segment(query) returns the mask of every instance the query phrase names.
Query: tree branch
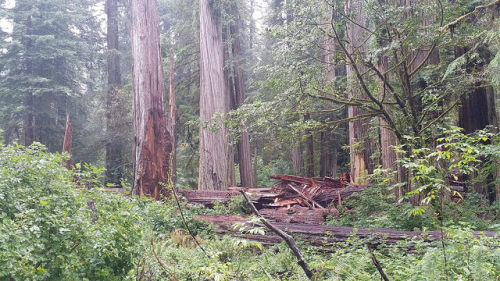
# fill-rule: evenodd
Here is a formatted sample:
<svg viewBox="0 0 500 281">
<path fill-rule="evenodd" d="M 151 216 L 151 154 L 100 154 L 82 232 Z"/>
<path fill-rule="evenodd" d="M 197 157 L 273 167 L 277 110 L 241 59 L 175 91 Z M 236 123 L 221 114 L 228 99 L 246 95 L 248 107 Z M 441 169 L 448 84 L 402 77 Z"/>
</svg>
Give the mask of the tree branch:
<svg viewBox="0 0 500 281">
<path fill-rule="evenodd" d="M 238 190 L 244 197 L 247 202 L 251 207 L 255 215 L 259 217 L 259 221 L 265 225 L 269 229 L 275 233 L 279 236 L 285 241 L 296 257 L 298 261 L 298 263 L 301 267 L 308 278 L 311 279 L 313 275 L 313 273 L 310 268 L 310 267 L 303 257 L 302 254 L 298 248 L 295 241 L 292 236 L 291 236 L 275 226 L 269 222 L 263 217 L 260 214 L 243 189 Z"/>
<path fill-rule="evenodd" d="M 488 4 L 477 6 L 473 11 L 461 16 L 452 22 L 449 23 L 441 27 L 439 31 L 442 32 L 446 31 L 448 29 L 453 30 L 456 26 L 457 25 L 468 18 L 478 13 L 482 10 L 492 7 L 496 5 L 500 5 L 500 0 L 496 0 Z"/>
</svg>

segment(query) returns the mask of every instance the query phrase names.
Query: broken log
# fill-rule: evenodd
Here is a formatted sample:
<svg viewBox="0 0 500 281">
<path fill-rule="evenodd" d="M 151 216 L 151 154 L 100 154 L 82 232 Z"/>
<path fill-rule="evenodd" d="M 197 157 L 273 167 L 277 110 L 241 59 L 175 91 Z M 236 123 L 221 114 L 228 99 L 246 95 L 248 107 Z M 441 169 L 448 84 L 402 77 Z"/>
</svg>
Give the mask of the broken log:
<svg viewBox="0 0 500 281">
<path fill-rule="evenodd" d="M 427 241 L 437 240 L 441 238 L 441 231 L 430 231 L 426 232 L 414 231 L 402 231 L 390 229 L 376 228 L 358 228 L 342 226 L 335 226 L 317 225 L 293 223 L 273 222 L 275 226 L 286 231 L 297 239 L 319 247 L 338 242 L 345 242 L 352 236 L 362 239 L 367 239 L 375 243 L 384 243 L 393 245 L 400 241 L 404 241 L 413 238 L 421 238 Z M 235 216 L 212 216 L 204 215 L 194 218 L 198 220 L 203 220 L 213 224 L 216 232 L 222 235 L 230 235 L 260 242 L 265 245 L 273 245 L 282 242 L 280 237 L 272 234 L 260 235 L 253 235 L 242 233 L 232 227 L 236 223 L 243 223 L 247 221 L 246 218 Z M 495 237 L 496 232 L 478 231 L 474 231 L 474 235 L 478 236 Z"/>
</svg>

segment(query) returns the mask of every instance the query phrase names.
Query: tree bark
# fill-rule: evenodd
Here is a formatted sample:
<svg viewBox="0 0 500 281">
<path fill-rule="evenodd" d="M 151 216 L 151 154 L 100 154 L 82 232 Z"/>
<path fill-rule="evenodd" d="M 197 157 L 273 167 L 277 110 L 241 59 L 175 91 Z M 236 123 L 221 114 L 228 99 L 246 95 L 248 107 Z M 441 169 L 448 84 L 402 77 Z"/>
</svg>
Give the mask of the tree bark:
<svg viewBox="0 0 500 281">
<path fill-rule="evenodd" d="M 70 120 L 69 115 L 67 115 L 65 127 L 65 130 L 63 144 L 62 152 L 65 153 L 69 154 L 69 158 L 65 159 L 63 159 L 63 162 L 68 170 L 72 170 L 73 163 L 71 159 L 72 143 L 72 125 Z"/>
<path fill-rule="evenodd" d="M 301 175 L 302 173 L 303 164 L 302 159 L 302 154 L 300 142 L 296 140 L 292 140 L 292 160 L 293 170 L 295 175 Z M 296 138 L 299 139 L 301 138 Z"/>
<path fill-rule="evenodd" d="M 31 145 L 35 141 L 34 128 L 34 98 L 33 94 L 30 90 L 25 97 L 25 106 L 24 129 L 24 145 L 27 146 Z M 29 51 L 32 47 L 32 39 L 28 36 L 32 34 L 32 20 L 31 15 L 27 17 L 27 22 L 26 24 L 27 28 L 27 32 L 28 37 L 26 43 L 26 49 Z M 26 71 L 28 75 L 32 75 L 33 68 L 32 61 L 29 56 L 26 61 Z M 31 54 L 27 54 L 28 56 Z"/>
<path fill-rule="evenodd" d="M 323 177 L 327 176 L 330 177 L 335 177 L 337 173 L 337 142 L 333 136 L 332 132 L 327 131 L 325 132 L 321 132 L 320 139 L 320 176 Z M 322 63 L 325 70 L 326 80 L 326 85 L 334 83 L 336 76 L 336 67 L 335 63 L 336 47 L 334 39 L 329 37 L 324 37 L 324 53 L 322 57 Z M 333 8 L 331 13 L 326 14 L 329 16 L 324 20 L 327 22 L 334 21 L 335 19 L 336 8 Z M 330 8 L 327 4 L 326 11 Z"/>
<path fill-rule="evenodd" d="M 207 122 L 214 118 L 219 121 L 222 119 L 216 115 L 228 113 L 230 102 L 227 94 L 224 70 L 224 53 L 221 29 L 218 24 L 215 16 L 207 0 L 200 0 L 200 121 Z M 232 156 L 232 151 L 227 134 L 227 130 L 222 123 L 217 131 L 213 131 L 203 126 L 200 129 L 200 140 L 199 149 L 200 153 L 199 170 L 198 188 L 208 190 L 221 190 L 226 189 L 232 181 L 232 175 L 231 170 L 233 169 Z"/>
<path fill-rule="evenodd" d="M 371 156 L 373 152 L 373 140 L 370 140 L 368 119 L 349 121 L 349 136 L 351 167 L 351 180 L 355 183 L 366 183 L 366 181 L 361 181 L 361 178 L 373 172 L 374 166 Z M 365 26 L 366 18 L 362 0 L 347 0 L 345 3 L 345 13 L 355 15 L 352 19 L 355 23 L 348 21 L 346 35 L 349 42 L 347 50 L 354 58 L 358 58 L 366 48 L 365 43 L 367 36 L 361 26 Z M 355 82 L 356 81 L 355 72 L 352 64 L 348 63 L 346 69 L 348 80 L 347 90 L 350 98 L 361 98 L 363 96 Z M 365 111 L 355 106 L 348 106 L 348 118 L 356 118 L 367 113 Z M 363 73 L 363 67 L 359 64 L 360 72 Z"/>
<path fill-rule="evenodd" d="M 391 184 L 402 181 L 405 177 L 403 176 L 404 172 L 403 170 L 398 168 L 397 162 L 397 155 L 393 147 L 397 145 L 397 139 L 393 131 L 389 127 L 385 119 L 381 117 L 379 118 L 380 126 L 380 134 L 381 156 L 382 168 L 391 172 L 394 171 L 398 173 L 395 179 L 388 182 Z M 379 59 L 378 66 L 378 70 L 382 73 L 388 72 L 388 62 L 387 57 L 383 57 Z M 387 96 L 386 93 L 387 90 L 383 81 L 379 78 L 376 79 L 379 85 L 379 93 L 383 96 Z M 401 187 L 393 190 L 396 200 L 403 195 Z M 390 178 L 390 174 L 386 176 Z"/>
<path fill-rule="evenodd" d="M 233 23 L 230 24 L 229 28 L 230 40 L 233 43 L 229 43 L 232 54 L 231 59 L 231 69 L 232 75 L 228 78 L 232 80 L 232 85 L 231 90 L 234 102 L 232 105 L 232 109 L 236 109 L 243 105 L 246 97 L 245 82 L 244 73 L 242 67 L 242 62 L 244 57 L 241 40 L 242 35 L 240 31 L 241 18 L 236 3 L 232 3 L 230 12 L 234 18 Z M 237 145 L 238 149 L 238 159 L 241 182 L 241 185 L 245 187 L 256 187 L 256 179 L 253 175 L 251 162 L 250 141 L 250 136 L 248 132 L 244 131 L 241 135 Z"/>
<path fill-rule="evenodd" d="M 314 139 L 312 133 L 312 131 L 308 131 L 306 132 L 307 136 L 306 140 L 305 159 L 305 168 L 306 176 L 310 177 L 314 177 L 315 175 L 314 150 Z M 306 114 L 304 117 L 305 122 L 306 121 L 310 119 L 310 115 Z"/>
<path fill-rule="evenodd" d="M 170 172 L 172 183 L 175 188 L 176 184 L 177 171 L 176 166 L 176 124 L 177 112 L 175 90 L 175 55 L 172 49 L 170 53 L 169 90 L 169 129 L 171 137 L 172 145 L 172 150 L 170 164 L 171 171 Z"/>
<path fill-rule="evenodd" d="M 107 28 L 107 46 L 108 50 L 107 63 L 108 81 L 106 103 L 106 128 L 107 132 L 106 147 L 106 182 L 115 186 L 121 187 L 121 179 L 123 175 L 122 160 L 122 155 L 123 147 L 120 133 L 119 121 L 122 114 L 119 107 L 120 99 L 119 100 L 121 83 L 119 44 L 118 11 L 117 0 L 106 0 Z"/>
<path fill-rule="evenodd" d="M 130 0 L 131 20 L 131 31 L 132 61 L 133 65 L 132 72 L 134 95 L 134 125 L 135 141 L 134 154 L 135 158 L 134 173 L 134 184 L 133 193 L 141 195 L 146 194 L 160 200 L 160 194 L 167 192 L 160 183 L 168 183 L 169 163 L 172 147 L 171 138 L 167 131 L 164 109 L 164 84 L 159 37 L 157 8 L 155 0 Z"/>
<path fill-rule="evenodd" d="M 459 109 L 459 126 L 463 128 L 465 133 L 469 134 L 485 128 L 489 125 L 495 126 L 498 131 L 498 120 L 495 102 L 495 92 L 492 86 L 474 88 L 470 93 L 462 96 L 461 101 L 461 106 Z M 500 187 L 494 184 L 495 179 L 500 171 L 490 173 L 486 181 L 487 187 L 485 187 L 483 183 L 477 183 L 473 185 L 474 191 L 484 195 L 492 204 L 500 195 Z M 455 55 L 457 57 L 464 55 L 468 50 L 467 46 L 466 48 L 456 48 Z M 475 71 L 477 70 L 472 68 L 479 68 L 484 67 L 481 65 L 467 65 L 467 71 Z M 490 62 L 489 54 L 485 53 L 481 59 L 486 62 Z M 469 176 L 474 177 L 474 175 Z"/>
</svg>

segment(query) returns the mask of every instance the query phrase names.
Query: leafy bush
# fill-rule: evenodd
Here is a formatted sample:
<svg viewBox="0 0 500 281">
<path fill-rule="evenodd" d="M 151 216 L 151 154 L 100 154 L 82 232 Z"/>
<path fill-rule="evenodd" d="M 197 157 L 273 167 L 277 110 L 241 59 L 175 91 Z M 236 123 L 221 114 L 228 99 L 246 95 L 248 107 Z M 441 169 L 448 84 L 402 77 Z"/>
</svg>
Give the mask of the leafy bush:
<svg viewBox="0 0 500 281">
<path fill-rule="evenodd" d="M 305 276 L 288 247 L 283 244 L 265 248 L 259 243 L 237 238 L 217 238 L 206 224 L 192 220 L 196 214 L 206 212 L 199 207 L 187 209 L 182 206 L 186 221 L 195 234 L 201 234 L 201 242 L 206 254 L 182 237 L 182 243 L 173 239 L 171 233 L 188 236 L 183 230 L 184 222 L 179 215 L 175 202 L 168 200 L 162 202 L 126 196 L 100 188 L 86 189 L 74 187 L 74 174 L 63 167 L 61 155 L 48 154 L 42 145 L 36 144 L 28 148 L 17 146 L 0 147 L 0 280 L 306 280 Z M 375 254 L 391 280 L 443 280 L 446 272 L 450 280 L 498 280 L 500 270 L 500 246 L 498 240 L 474 237 L 468 229 L 449 228 L 445 242 L 447 263 L 444 262 L 444 252 L 439 242 L 408 241 L 392 247 L 381 245 Z M 348 242 L 330 245 L 320 252 L 306 244 L 298 244 L 316 273 L 315 280 L 377 280 L 379 276 L 367 251 L 365 242 L 352 238 Z M 381 183 L 365 191 L 365 196 L 359 196 L 356 211 L 339 218 L 347 224 L 395 227 L 408 229 L 425 227 L 434 221 L 425 216 L 415 221 L 415 216 L 402 219 L 400 207 L 392 203 L 391 192 Z M 229 205 L 231 210 L 241 210 L 241 199 L 236 198 Z M 354 204 L 346 200 L 345 205 Z M 96 169 L 88 169 L 92 174 Z"/>
<path fill-rule="evenodd" d="M 142 232 L 141 224 L 143 220 L 137 211 L 138 206 L 130 200 L 116 194 L 107 194 L 97 189 L 91 191 L 76 189 L 72 182 L 73 174 L 61 165 L 61 155 L 46 153 L 45 148 L 37 143 L 28 148 L 17 146 L 0 147 L 0 280 L 122 280 L 134 266 L 134 258 L 140 253 Z M 88 207 L 93 204 L 95 213 Z"/>
<path fill-rule="evenodd" d="M 123 280 L 135 268 L 137 259 L 148 246 L 149 237 L 183 227 L 183 223 L 175 212 L 176 208 L 171 202 L 163 203 L 145 199 L 139 200 L 99 188 L 75 188 L 73 173 L 62 166 L 62 156 L 58 154 L 49 154 L 43 146 L 35 144 L 30 147 L 14 146 L 0 147 L 0 280 Z M 188 212 L 186 216 L 188 223 L 194 231 L 206 229 L 206 225 L 192 220 Z M 93 173 L 95 169 L 88 169 Z M 96 185 L 92 180 L 91 184 Z"/>
</svg>

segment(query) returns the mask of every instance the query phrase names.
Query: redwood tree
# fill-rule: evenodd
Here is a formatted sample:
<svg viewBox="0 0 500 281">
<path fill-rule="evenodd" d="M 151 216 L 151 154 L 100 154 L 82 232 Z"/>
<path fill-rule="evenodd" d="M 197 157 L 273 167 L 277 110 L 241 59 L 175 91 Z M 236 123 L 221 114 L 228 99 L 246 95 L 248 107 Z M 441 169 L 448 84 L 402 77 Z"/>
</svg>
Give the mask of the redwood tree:
<svg viewBox="0 0 500 281">
<path fill-rule="evenodd" d="M 158 199 L 164 191 L 160 183 L 168 183 L 170 157 L 172 149 L 171 137 L 167 132 L 164 108 L 164 84 L 159 35 L 159 24 L 156 4 L 156 0 L 130 0 L 131 23 L 132 71 L 134 98 L 133 106 L 135 143 L 134 150 L 134 193 L 141 195 L 146 194 Z"/>
<path fill-rule="evenodd" d="M 230 21 L 229 28 L 229 36 L 228 49 L 230 61 L 230 69 L 231 75 L 229 75 L 229 89 L 231 100 L 231 108 L 236 109 L 243 105 L 246 97 L 245 77 L 242 64 L 244 56 L 241 29 L 242 22 L 236 2 L 231 3 L 229 12 L 234 19 Z M 241 135 L 237 144 L 239 169 L 241 181 L 241 185 L 247 187 L 256 187 L 256 179 L 252 170 L 252 161 L 250 149 L 250 136 L 248 132 L 244 131 Z"/>
<path fill-rule="evenodd" d="M 108 51 L 107 62 L 108 84 L 106 103 L 106 128 L 107 132 L 106 145 L 106 182 L 117 186 L 121 186 L 122 170 L 122 147 L 121 143 L 119 122 L 121 114 L 119 106 L 119 98 L 121 82 L 120 63 L 119 44 L 118 11 L 117 0 L 106 0 L 107 27 L 107 47 Z"/>
<path fill-rule="evenodd" d="M 216 119 L 220 121 L 219 115 L 227 113 L 230 107 L 229 95 L 227 95 L 226 82 L 224 71 L 224 50 L 220 24 L 221 13 L 210 5 L 208 0 L 200 0 L 200 120 L 203 123 Z M 219 190 L 226 189 L 232 183 L 233 155 L 226 129 L 221 123 L 216 130 L 202 124 L 200 131 L 200 137 L 199 152 L 200 154 L 198 188 L 208 190 Z"/>
<path fill-rule="evenodd" d="M 362 116 L 368 113 L 359 107 L 350 105 L 348 108 L 348 115 L 353 121 L 349 122 L 349 134 L 351 165 L 351 178 L 353 182 L 359 181 L 360 177 L 370 174 L 373 170 L 373 164 L 371 159 L 373 143 L 369 136 L 369 119 Z M 366 17 L 363 5 L 363 1 L 357 0 L 346 0 L 345 7 L 346 14 L 353 14 L 354 23 L 348 21 L 347 28 L 347 40 L 349 43 L 347 51 L 355 58 L 363 55 L 364 50 L 366 50 L 366 41 L 367 35 L 363 28 Z M 355 99 L 363 96 L 356 82 L 355 73 L 354 66 L 351 62 L 347 64 L 348 90 L 349 98 Z M 355 23 L 361 23 L 362 25 Z"/>
</svg>

